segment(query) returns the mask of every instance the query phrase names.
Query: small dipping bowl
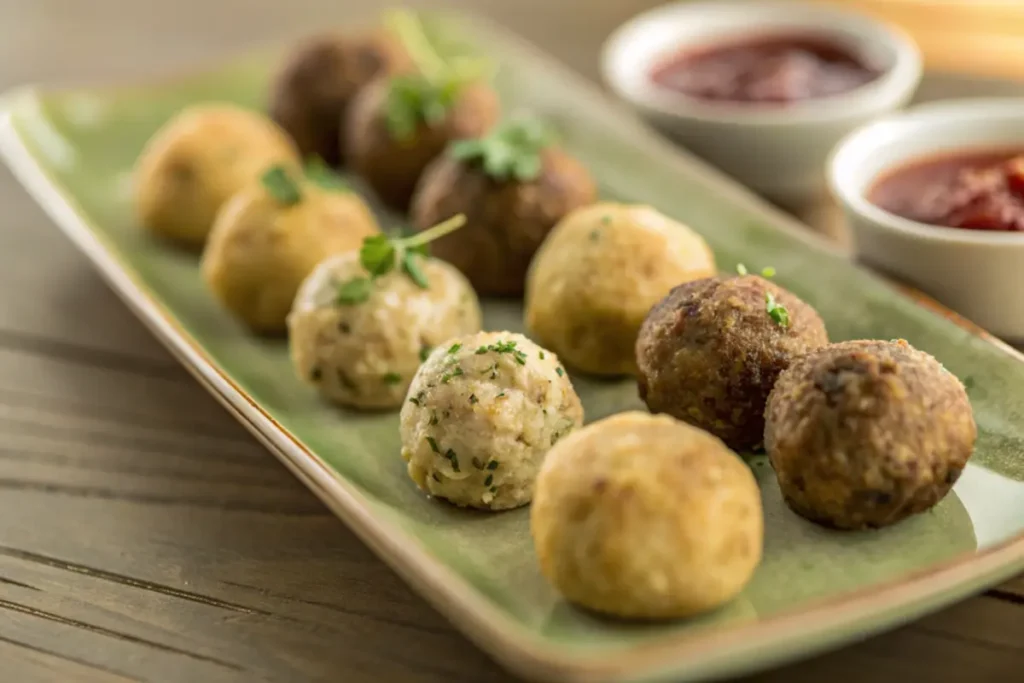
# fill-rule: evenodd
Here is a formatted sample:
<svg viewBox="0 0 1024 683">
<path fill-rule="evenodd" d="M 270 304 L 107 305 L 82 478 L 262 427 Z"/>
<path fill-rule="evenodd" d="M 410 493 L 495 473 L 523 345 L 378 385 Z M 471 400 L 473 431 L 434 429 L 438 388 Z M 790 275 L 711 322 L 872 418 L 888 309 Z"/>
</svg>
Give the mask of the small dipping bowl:
<svg viewBox="0 0 1024 683">
<path fill-rule="evenodd" d="M 953 100 L 920 105 L 872 123 L 852 133 L 838 144 L 829 162 L 828 176 L 831 192 L 842 207 L 860 261 L 917 288 L 997 336 L 1014 342 L 1024 340 L 1024 232 L 989 231 L 929 225 L 904 218 L 877 207 L 867 198 L 878 179 L 916 161 L 953 154 L 1006 150 L 1024 150 L 1024 98 Z"/>
<path fill-rule="evenodd" d="M 824 167 L 830 151 L 843 136 L 872 119 L 905 105 L 912 97 L 922 76 L 921 56 L 914 42 L 898 29 L 859 14 L 835 8 L 795 2 L 742 1 L 684 2 L 670 4 L 639 15 L 618 28 L 604 44 L 601 70 L 611 89 L 665 134 L 763 196 L 787 206 L 795 206 L 825 192 Z M 870 82 L 842 93 L 781 104 L 709 101 L 691 97 L 652 81 L 652 71 L 674 56 L 778 36 L 812 39 L 845 51 L 880 74 Z"/>
</svg>

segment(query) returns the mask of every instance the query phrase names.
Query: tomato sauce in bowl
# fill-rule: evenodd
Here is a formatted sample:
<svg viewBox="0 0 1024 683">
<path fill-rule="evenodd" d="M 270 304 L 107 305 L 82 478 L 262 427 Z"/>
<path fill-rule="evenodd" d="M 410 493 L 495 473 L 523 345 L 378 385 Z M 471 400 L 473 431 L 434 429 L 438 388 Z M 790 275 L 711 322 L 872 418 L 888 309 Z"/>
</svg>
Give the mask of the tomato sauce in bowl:
<svg viewBox="0 0 1024 683">
<path fill-rule="evenodd" d="M 883 174 L 868 190 L 867 199 L 873 204 L 895 215 L 924 224 L 975 230 L 1015 232 L 1024 231 L 1024 147 L 1019 148 L 976 150 L 949 153 L 916 160 Z"/>
<path fill-rule="evenodd" d="M 767 105 L 780 105 L 835 96 L 860 87 L 878 78 L 881 73 L 852 51 L 826 37 L 807 34 L 775 34 L 757 36 L 684 50 L 659 63 L 651 70 L 650 78 L 657 85 L 699 100 Z"/>
</svg>

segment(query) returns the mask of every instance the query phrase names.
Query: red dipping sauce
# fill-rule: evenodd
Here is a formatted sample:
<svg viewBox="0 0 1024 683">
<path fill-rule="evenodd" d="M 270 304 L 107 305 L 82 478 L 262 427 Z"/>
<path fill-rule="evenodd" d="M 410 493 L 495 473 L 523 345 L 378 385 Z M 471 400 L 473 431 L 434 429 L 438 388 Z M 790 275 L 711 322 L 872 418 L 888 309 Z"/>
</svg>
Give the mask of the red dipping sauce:
<svg viewBox="0 0 1024 683">
<path fill-rule="evenodd" d="M 847 92 L 875 80 L 882 74 L 846 48 L 823 37 L 795 34 L 782 34 L 747 38 L 705 47 L 685 50 L 655 67 L 649 75 L 655 84 L 697 99 L 708 101 L 780 105 L 832 96 Z"/>
<path fill-rule="evenodd" d="M 1024 231 L 1024 149 L 978 150 L 944 155 L 916 161 L 884 174 L 869 190 L 867 197 L 870 202 L 891 213 L 918 222 L 945 227 L 997 231 Z"/>
</svg>

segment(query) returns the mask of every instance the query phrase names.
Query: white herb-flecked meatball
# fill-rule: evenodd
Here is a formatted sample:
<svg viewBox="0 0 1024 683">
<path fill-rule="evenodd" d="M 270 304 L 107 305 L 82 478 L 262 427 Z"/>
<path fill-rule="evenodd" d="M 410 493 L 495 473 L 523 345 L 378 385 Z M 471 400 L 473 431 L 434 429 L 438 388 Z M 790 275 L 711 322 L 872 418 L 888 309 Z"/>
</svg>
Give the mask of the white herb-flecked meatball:
<svg viewBox="0 0 1024 683">
<path fill-rule="evenodd" d="M 568 600 L 593 610 L 621 617 L 652 619 L 685 617 L 708 611 L 734 598 L 750 580 L 762 556 L 763 516 L 759 487 L 748 466 L 715 436 L 670 417 L 628 411 L 594 423 L 570 435 L 551 450 L 539 474 L 531 514 L 531 530 L 541 572 Z"/>
<path fill-rule="evenodd" d="M 550 447 L 583 423 L 582 404 L 557 357 L 521 335 L 507 332 L 485 332 L 452 340 L 445 346 L 435 349 L 416 375 L 401 414 L 402 457 L 408 462 L 408 474 L 423 491 L 459 506 L 495 510 L 515 508 L 531 502 L 536 475 Z"/>
<path fill-rule="evenodd" d="M 318 265 L 300 287 L 288 321 L 291 355 L 299 378 L 315 385 L 328 400 L 347 407 L 377 409 L 401 406 L 411 381 L 422 361 L 433 347 L 452 337 L 478 331 L 481 327 L 481 314 L 477 296 L 464 276 L 450 265 L 436 259 L 422 258 L 419 263 L 429 286 L 423 289 L 404 272 L 397 269 L 368 283 L 366 298 L 342 294 L 341 285 L 368 276 L 356 252 L 346 252 L 329 258 Z"/>
</svg>

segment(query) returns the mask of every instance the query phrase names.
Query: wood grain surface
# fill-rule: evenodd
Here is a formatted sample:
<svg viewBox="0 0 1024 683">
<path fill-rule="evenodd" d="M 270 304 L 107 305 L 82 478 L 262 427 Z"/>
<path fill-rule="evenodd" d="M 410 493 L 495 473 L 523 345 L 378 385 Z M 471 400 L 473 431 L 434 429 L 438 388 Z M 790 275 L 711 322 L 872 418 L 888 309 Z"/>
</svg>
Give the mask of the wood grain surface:
<svg viewBox="0 0 1024 683">
<path fill-rule="evenodd" d="M 86 262 L 3 170 L 0 174 L 0 643 L 0 681 L 169 681 L 499 682 L 512 681 L 412 592 L 188 377 L 107 289 Z M 349 0 L 178 0 L 170 4 L 143 0 L 0 0 L 0 88 L 33 81 L 92 82 L 168 72 L 370 12 L 370 4 Z M 929 618 L 853 647 L 747 680 L 762 683 L 841 681 L 1016 681 L 1024 668 L 1024 579 L 1019 579 Z M 455 3 L 496 17 L 590 77 L 596 77 L 596 53 L 602 38 L 618 23 L 651 2 L 647 0 L 488 1 Z"/>
</svg>

